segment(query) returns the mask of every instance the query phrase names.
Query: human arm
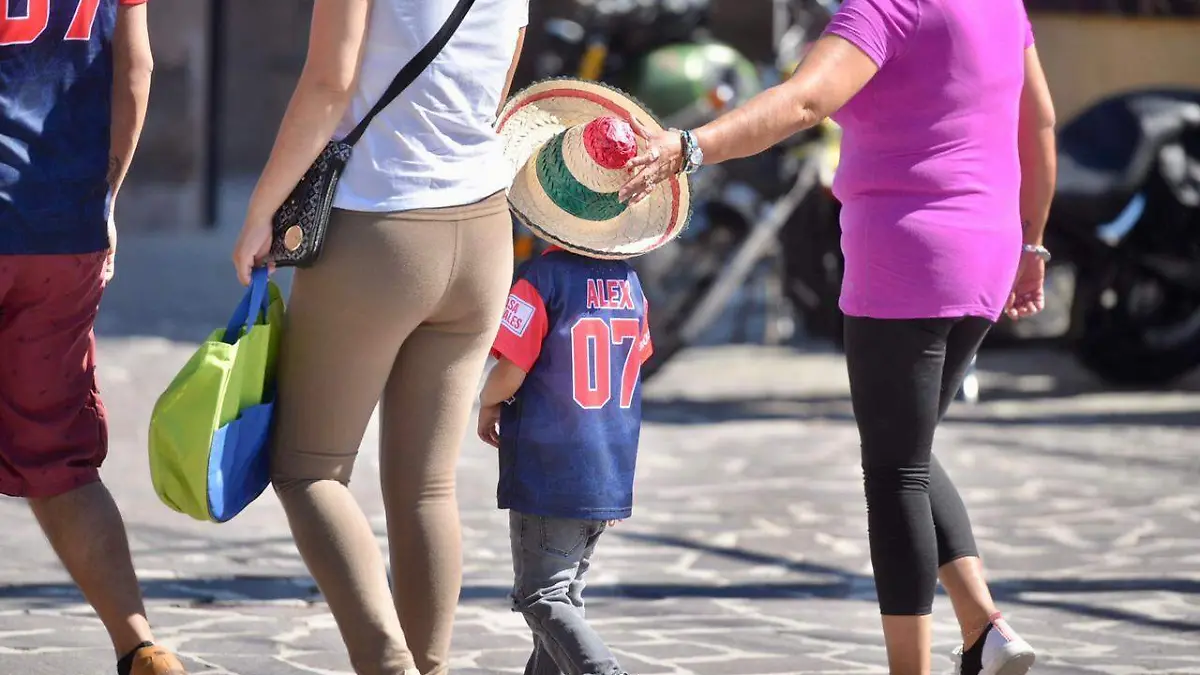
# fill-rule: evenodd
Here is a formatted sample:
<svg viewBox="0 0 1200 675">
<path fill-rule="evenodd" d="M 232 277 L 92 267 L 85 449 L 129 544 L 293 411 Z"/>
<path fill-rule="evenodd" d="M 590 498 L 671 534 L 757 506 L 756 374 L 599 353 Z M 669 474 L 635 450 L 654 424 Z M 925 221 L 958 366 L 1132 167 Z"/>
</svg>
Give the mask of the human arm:
<svg viewBox="0 0 1200 675">
<path fill-rule="evenodd" d="M 527 372 L 508 358 L 500 356 L 495 365 L 490 371 L 480 395 L 480 406 L 495 406 L 510 400 L 516 395 L 526 378 Z"/>
<path fill-rule="evenodd" d="M 523 26 L 518 30 L 516 48 L 506 76 L 506 82 L 500 98 L 500 102 L 497 111 L 497 116 L 504 106 L 507 101 L 515 74 L 523 49 L 526 31 L 526 27 Z"/>
<path fill-rule="evenodd" d="M 1023 244 L 1041 247 L 1056 184 L 1056 160 L 1055 113 L 1048 85 L 1035 46 L 1031 45 L 1025 51 L 1025 79 L 1020 100 L 1018 128 L 1018 149 L 1021 169 L 1020 208 Z M 1004 313 L 1014 320 L 1034 315 L 1045 307 L 1044 290 L 1045 262 L 1034 253 L 1022 252 L 1016 279 Z"/>
<path fill-rule="evenodd" d="M 499 440 L 498 424 L 501 405 L 516 395 L 529 371 L 538 360 L 549 322 L 542 293 L 528 278 L 520 278 L 513 286 L 507 299 L 500 326 L 492 348 L 492 355 L 499 361 L 489 374 L 480 396 L 480 411 L 478 429 L 480 438 L 491 445 L 498 446 Z"/>
<path fill-rule="evenodd" d="M 112 199 L 114 202 L 127 174 L 143 128 L 147 110 L 153 62 L 148 32 L 147 9 L 144 1 L 135 3 L 124 2 L 118 5 L 116 23 L 113 35 L 113 76 L 111 110 L 110 153 L 107 178 Z"/>
<path fill-rule="evenodd" d="M 358 76 L 372 0 L 316 0 L 313 7 L 308 49 L 305 63 L 282 121 L 272 150 L 251 198 L 242 232 L 233 254 L 234 265 L 242 284 L 248 284 L 252 268 L 265 262 L 271 243 L 271 220 L 274 213 L 285 200 L 332 137 L 350 102 Z"/>
<path fill-rule="evenodd" d="M 1056 161 L 1055 112 L 1048 84 L 1035 46 L 1030 46 L 1025 53 L 1025 78 L 1020 101 L 1018 129 L 1018 144 L 1021 172 L 1020 209 L 1023 232 L 1023 244 L 1041 246 L 1055 188 L 1057 166 Z"/>
<path fill-rule="evenodd" d="M 758 154 L 793 135 L 815 126 L 841 108 L 870 81 L 878 71 L 878 67 L 865 52 L 839 35 L 825 35 L 818 39 L 792 76 L 784 82 L 759 94 L 742 106 L 695 130 L 696 139 L 704 152 L 706 163 L 718 163 Z"/>
<path fill-rule="evenodd" d="M 641 334 L 637 344 L 637 348 L 640 354 L 640 362 L 643 366 L 653 355 L 653 344 L 649 327 L 649 302 L 643 294 L 643 301 L 644 313 Z"/>
<path fill-rule="evenodd" d="M 119 3 L 113 37 L 113 70 L 109 158 L 106 176 L 110 194 L 109 221 L 109 253 L 103 273 L 106 283 L 115 274 L 115 255 L 117 236 L 114 213 L 116 198 L 127 174 L 141 134 L 147 110 L 153 61 L 148 32 L 147 10 L 144 0 Z"/>
<path fill-rule="evenodd" d="M 745 104 L 694 130 L 694 137 L 704 154 L 704 164 L 713 164 L 756 154 L 801 131 L 813 127 L 838 110 L 869 82 L 879 67 L 860 49 L 840 36 L 826 35 L 818 39 L 790 79 L 756 95 Z M 683 161 L 680 133 L 669 130 L 650 135 L 636 123 L 633 128 L 647 140 L 646 148 L 629 163 L 631 167 L 642 167 L 620 191 L 619 198 L 636 203 L 656 184 L 680 172 Z"/>
<path fill-rule="evenodd" d="M 920 24 L 920 0 L 845 0 L 822 36 L 817 40 L 788 80 L 759 94 L 742 106 L 693 131 L 693 137 L 704 154 L 704 164 L 717 163 L 758 153 L 795 133 L 814 126 L 843 107 L 891 60 L 904 52 Z M 621 200 L 635 202 L 645 197 L 655 184 L 679 172 L 684 164 L 680 133 L 667 131 L 649 136 L 637 124 L 634 130 L 647 139 L 646 148 L 630 163 L 636 173 L 620 191 Z"/>
<path fill-rule="evenodd" d="M 486 443 L 498 448 L 500 439 L 499 428 L 500 406 L 514 397 L 526 378 L 526 372 L 507 358 L 500 357 L 489 373 L 480 396 L 480 408 L 478 424 L 478 436 Z"/>
</svg>

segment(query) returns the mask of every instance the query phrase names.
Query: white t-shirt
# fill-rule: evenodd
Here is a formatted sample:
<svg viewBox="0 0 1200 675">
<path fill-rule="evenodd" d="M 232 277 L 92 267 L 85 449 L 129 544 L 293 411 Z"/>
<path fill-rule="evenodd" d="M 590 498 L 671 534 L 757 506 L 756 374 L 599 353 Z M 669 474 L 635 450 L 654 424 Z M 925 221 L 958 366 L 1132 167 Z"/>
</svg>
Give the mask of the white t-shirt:
<svg viewBox="0 0 1200 675">
<path fill-rule="evenodd" d="M 476 0 L 456 32 L 428 68 L 394 101 L 375 118 L 356 146 L 335 194 L 334 207 L 366 212 L 389 212 L 470 204 L 510 186 L 513 176 L 494 128 L 497 110 L 515 50 L 518 31 L 528 23 L 528 0 Z M 335 134 L 339 138 L 350 132 L 377 101 L 403 65 L 425 46 L 449 16 L 457 0 L 375 0 L 369 21 L 359 81 L 351 103 Z"/>
</svg>

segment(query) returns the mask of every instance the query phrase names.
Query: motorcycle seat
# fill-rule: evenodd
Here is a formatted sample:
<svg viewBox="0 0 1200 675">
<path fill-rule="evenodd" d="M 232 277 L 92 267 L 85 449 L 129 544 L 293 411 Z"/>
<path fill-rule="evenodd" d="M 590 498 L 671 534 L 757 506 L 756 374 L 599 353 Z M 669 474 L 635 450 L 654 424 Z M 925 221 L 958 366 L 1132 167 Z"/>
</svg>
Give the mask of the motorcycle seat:
<svg viewBox="0 0 1200 675">
<path fill-rule="evenodd" d="M 1160 151 L 1166 146 L 1178 141 L 1190 130 L 1200 129 L 1200 92 L 1172 92 L 1150 91 L 1121 95 L 1107 99 L 1086 111 L 1061 129 L 1058 141 L 1058 176 L 1053 208 L 1057 217 L 1065 217 L 1075 221 L 1103 224 L 1116 218 L 1141 188 L 1158 163 Z"/>
</svg>

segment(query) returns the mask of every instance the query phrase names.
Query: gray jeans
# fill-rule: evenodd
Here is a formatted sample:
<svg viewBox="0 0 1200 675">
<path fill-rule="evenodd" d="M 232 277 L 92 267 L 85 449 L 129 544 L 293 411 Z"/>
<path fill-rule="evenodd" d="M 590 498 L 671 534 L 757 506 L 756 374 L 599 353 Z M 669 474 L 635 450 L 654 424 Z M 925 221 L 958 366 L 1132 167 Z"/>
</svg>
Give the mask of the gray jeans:
<svg viewBox="0 0 1200 675">
<path fill-rule="evenodd" d="M 513 610 L 521 613 L 532 630 L 534 647 L 525 669 L 525 675 L 619 675 L 623 673 L 615 657 L 598 634 L 585 620 L 583 594 L 585 579 L 596 544 L 607 526 L 604 521 L 553 518 L 529 515 L 510 510 L 510 536 L 514 569 Z"/>
</svg>

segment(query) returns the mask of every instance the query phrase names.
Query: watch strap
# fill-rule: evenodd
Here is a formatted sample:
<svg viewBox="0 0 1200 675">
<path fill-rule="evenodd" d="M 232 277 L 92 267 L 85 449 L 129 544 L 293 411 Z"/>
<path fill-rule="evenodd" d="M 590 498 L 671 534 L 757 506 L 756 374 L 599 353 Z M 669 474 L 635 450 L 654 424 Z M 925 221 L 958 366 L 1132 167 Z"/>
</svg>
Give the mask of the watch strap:
<svg viewBox="0 0 1200 675">
<path fill-rule="evenodd" d="M 681 147 L 682 159 L 679 173 L 688 174 L 694 173 L 699 167 L 699 162 L 697 161 L 698 149 L 697 142 L 694 135 L 690 131 L 675 129 L 669 130 L 679 134 Z"/>
</svg>

